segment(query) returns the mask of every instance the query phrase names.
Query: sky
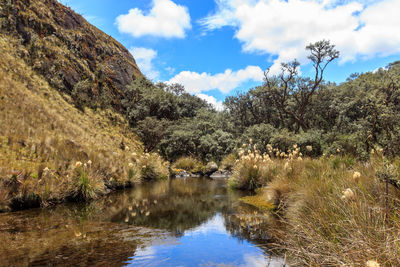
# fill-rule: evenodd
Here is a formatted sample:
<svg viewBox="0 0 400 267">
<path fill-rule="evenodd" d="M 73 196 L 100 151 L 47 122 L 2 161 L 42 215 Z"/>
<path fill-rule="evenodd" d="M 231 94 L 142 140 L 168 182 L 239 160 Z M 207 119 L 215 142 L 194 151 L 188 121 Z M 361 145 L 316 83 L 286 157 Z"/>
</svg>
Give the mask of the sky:
<svg viewBox="0 0 400 267">
<path fill-rule="evenodd" d="M 363 1 L 345 0 L 117 0 L 58 0 L 83 16 L 91 23 L 123 44 L 133 55 L 139 67 L 146 77 L 155 82 L 179 83 L 185 86 L 188 92 L 198 96 L 213 104 L 217 109 L 221 109 L 224 98 L 262 84 L 265 70 L 270 69 L 270 75 L 279 74 L 281 63 L 297 59 L 300 63 L 300 73 L 304 76 L 312 76 L 314 70 L 307 57 L 306 45 L 321 40 L 329 40 L 340 52 L 340 58 L 330 64 L 325 73 L 325 80 L 339 83 L 344 82 L 351 73 L 372 71 L 400 59 L 400 0 L 367 0 Z"/>
</svg>

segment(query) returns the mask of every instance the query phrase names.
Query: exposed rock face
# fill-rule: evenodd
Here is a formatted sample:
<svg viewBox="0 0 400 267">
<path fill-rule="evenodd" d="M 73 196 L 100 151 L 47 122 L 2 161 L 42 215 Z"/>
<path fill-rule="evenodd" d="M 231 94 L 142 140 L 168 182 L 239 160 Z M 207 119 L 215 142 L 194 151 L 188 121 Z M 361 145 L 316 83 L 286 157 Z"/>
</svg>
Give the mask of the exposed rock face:
<svg viewBox="0 0 400 267">
<path fill-rule="evenodd" d="M 38 74 L 43 75 L 48 82 L 59 91 L 72 95 L 83 94 L 96 106 L 110 104 L 119 112 L 122 108 L 121 101 L 124 97 L 125 87 L 142 75 L 129 51 L 114 39 L 90 24 L 81 16 L 77 14 L 69 8 L 64 6 L 55 0 L 0 0 L 0 33 L 16 40 L 23 45 L 19 48 L 19 54 Z M 80 86 L 75 86 L 80 82 Z"/>
</svg>

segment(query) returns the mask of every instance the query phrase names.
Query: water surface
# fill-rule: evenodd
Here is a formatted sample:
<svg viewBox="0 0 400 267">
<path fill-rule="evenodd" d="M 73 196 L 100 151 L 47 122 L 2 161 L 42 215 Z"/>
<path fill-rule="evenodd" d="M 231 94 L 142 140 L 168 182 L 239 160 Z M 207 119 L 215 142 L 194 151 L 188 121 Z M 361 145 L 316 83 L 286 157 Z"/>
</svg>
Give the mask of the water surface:
<svg viewBox="0 0 400 267">
<path fill-rule="evenodd" d="M 211 180 L 203 178 L 186 178 L 145 184 L 116 194 L 110 195 L 89 204 L 69 204 L 50 209 L 40 209 L 10 213 L 0 215 L 0 266 L 129 266 L 282 266 L 283 262 L 281 258 L 273 256 L 269 250 L 268 228 L 278 227 L 270 214 L 265 214 L 239 201 L 242 192 L 228 190 L 224 179 Z"/>
</svg>

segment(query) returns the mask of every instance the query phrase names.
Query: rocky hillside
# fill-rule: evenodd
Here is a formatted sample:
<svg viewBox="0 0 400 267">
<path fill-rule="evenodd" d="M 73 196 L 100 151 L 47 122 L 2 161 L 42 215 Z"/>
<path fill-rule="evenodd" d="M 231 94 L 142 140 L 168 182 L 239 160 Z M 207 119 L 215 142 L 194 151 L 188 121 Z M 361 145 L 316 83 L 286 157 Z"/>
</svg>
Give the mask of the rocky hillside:
<svg viewBox="0 0 400 267">
<path fill-rule="evenodd" d="M 0 34 L 10 39 L 16 40 L 18 56 L 26 62 L 36 73 L 41 75 L 50 85 L 59 91 L 72 96 L 74 100 L 80 104 L 96 107 L 100 106 L 107 107 L 110 103 L 118 112 L 122 108 L 120 102 L 124 95 L 125 86 L 142 75 L 129 51 L 114 39 L 87 22 L 84 18 L 65 6 L 54 0 L 0 0 Z"/>
</svg>

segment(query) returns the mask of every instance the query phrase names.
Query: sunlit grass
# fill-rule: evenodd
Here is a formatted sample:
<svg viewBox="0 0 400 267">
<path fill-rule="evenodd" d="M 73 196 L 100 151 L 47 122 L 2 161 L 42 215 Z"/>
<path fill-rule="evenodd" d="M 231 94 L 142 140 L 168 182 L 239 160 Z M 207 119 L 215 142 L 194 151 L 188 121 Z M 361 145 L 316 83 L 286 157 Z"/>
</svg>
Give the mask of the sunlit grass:
<svg viewBox="0 0 400 267">
<path fill-rule="evenodd" d="M 285 250 L 291 258 L 293 265 L 322 266 L 340 266 L 357 265 L 364 266 L 375 262 L 383 266 L 396 266 L 400 264 L 400 219 L 400 192 L 390 185 L 387 195 L 385 184 L 380 177 L 392 176 L 398 178 L 398 160 L 390 161 L 386 160 L 381 153 L 374 153 L 368 163 L 359 162 L 350 156 L 342 155 L 323 157 L 317 159 L 303 158 L 296 146 L 291 151 L 283 152 L 271 148 L 267 155 L 260 155 L 255 148 L 238 152 L 241 156 L 235 164 L 233 177 L 229 180 L 232 186 L 243 189 L 251 189 L 260 188 L 256 197 L 249 197 L 243 200 L 257 206 L 269 206 L 264 203 L 275 207 L 285 226 L 285 230 L 277 246 L 278 250 Z M 266 175 L 274 169 L 273 176 Z"/>
<path fill-rule="evenodd" d="M 132 185 L 143 179 L 154 178 L 158 175 L 164 178 L 169 176 L 163 160 L 159 157 L 151 156 L 148 163 L 138 166 L 143 150 L 143 146 L 134 134 L 126 120 L 120 115 L 110 110 L 96 110 L 86 109 L 82 111 L 76 109 L 69 95 L 62 95 L 54 89 L 42 78 L 35 73 L 17 54 L 26 52 L 24 47 L 0 36 L 0 51 L 7 51 L 0 58 L 0 197 L 0 210 L 6 210 L 11 206 L 17 208 L 25 208 L 39 205 L 45 206 L 76 198 L 86 200 L 92 199 L 104 193 L 106 187 L 112 190 Z M 83 171 L 77 171 L 76 162 L 82 162 Z M 148 166 L 142 170 L 143 165 Z"/>
</svg>

